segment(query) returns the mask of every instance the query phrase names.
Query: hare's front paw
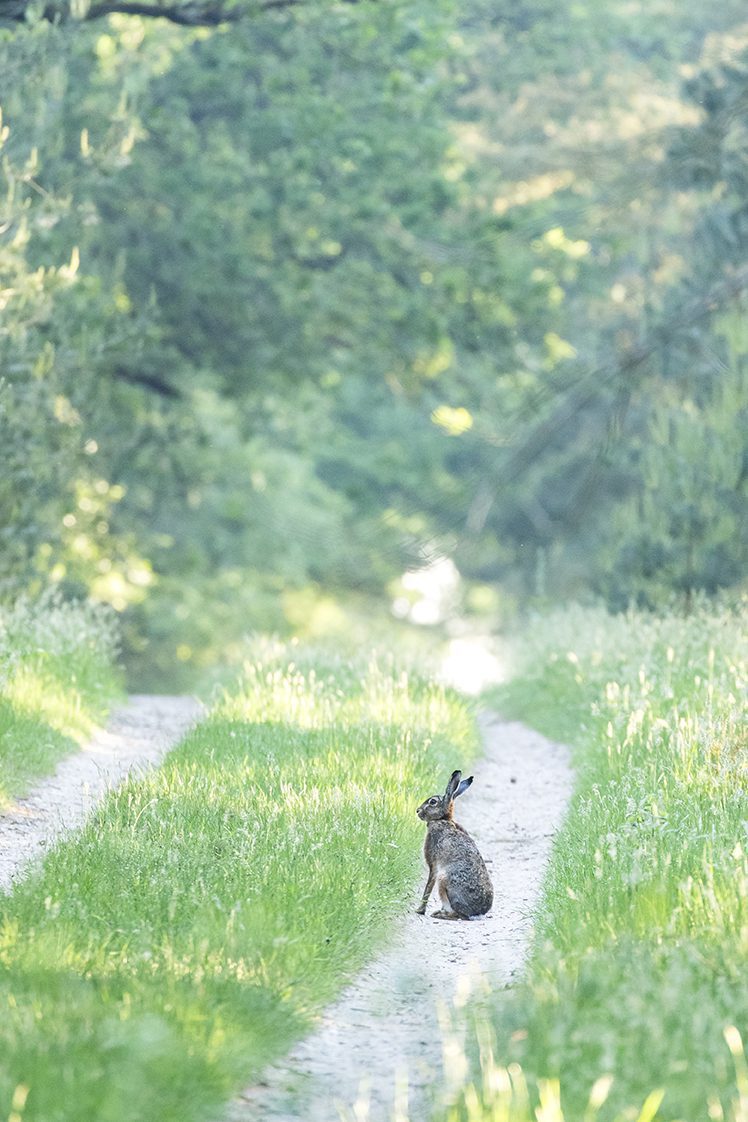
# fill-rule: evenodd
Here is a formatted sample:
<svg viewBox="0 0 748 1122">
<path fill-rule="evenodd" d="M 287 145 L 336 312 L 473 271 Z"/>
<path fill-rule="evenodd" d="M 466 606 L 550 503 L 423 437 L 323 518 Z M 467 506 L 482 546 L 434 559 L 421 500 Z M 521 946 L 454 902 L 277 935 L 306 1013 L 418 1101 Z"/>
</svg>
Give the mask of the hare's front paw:
<svg viewBox="0 0 748 1122">
<path fill-rule="evenodd" d="M 440 909 L 432 913 L 432 918 L 436 918 L 450 920 L 456 920 L 460 918 L 456 912 L 444 909 Z"/>
</svg>

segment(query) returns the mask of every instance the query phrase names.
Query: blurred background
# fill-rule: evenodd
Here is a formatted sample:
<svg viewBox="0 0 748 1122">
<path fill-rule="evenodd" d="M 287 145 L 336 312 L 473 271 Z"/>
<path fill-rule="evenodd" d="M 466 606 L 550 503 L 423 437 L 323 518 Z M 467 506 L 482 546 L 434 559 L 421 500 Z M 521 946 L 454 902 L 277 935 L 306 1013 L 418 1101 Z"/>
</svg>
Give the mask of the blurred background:
<svg viewBox="0 0 748 1122">
<path fill-rule="evenodd" d="M 355 641 L 359 628 L 391 637 L 397 628 L 487 629 L 508 623 L 528 606 L 578 598 L 655 607 L 745 589 L 748 536 L 748 23 L 744 1 L 608 0 L 406 0 L 176 3 L 171 7 L 2 0 L 0 4 L 0 544 L 0 599 L 39 594 L 49 586 L 110 604 L 121 615 L 132 688 L 186 689 L 253 631 Z"/>
</svg>

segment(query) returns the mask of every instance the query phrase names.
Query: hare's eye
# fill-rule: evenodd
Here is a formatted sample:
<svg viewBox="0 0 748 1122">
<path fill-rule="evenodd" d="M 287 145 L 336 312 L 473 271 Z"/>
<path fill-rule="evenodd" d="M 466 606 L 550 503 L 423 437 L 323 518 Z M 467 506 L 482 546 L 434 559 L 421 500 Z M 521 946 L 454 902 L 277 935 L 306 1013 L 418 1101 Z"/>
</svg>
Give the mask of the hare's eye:
<svg viewBox="0 0 748 1122">
<path fill-rule="evenodd" d="M 429 799 L 429 804 L 432 805 L 436 805 L 437 801 L 438 801 L 437 798 L 433 797 Z"/>
</svg>

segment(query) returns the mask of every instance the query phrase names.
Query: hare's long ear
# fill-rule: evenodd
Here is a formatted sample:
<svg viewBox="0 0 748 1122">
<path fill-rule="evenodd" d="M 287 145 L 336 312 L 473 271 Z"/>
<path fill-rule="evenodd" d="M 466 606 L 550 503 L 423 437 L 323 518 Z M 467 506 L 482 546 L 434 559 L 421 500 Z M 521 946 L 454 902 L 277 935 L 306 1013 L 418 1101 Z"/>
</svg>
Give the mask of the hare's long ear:
<svg viewBox="0 0 748 1122">
<path fill-rule="evenodd" d="M 455 796 L 457 789 L 460 784 L 461 771 L 457 770 L 452 773 L 452 774 L 446 788 L 445 795 L 445 802 L 449 803 Z"/>
<path fill-rule="evenodd" d="M 471 785 L 475 777 L 471 776 L 466 779 L 462 780 L 459 784 L 454 796 L 455 798 L 463 794 Z"/>
</svg>

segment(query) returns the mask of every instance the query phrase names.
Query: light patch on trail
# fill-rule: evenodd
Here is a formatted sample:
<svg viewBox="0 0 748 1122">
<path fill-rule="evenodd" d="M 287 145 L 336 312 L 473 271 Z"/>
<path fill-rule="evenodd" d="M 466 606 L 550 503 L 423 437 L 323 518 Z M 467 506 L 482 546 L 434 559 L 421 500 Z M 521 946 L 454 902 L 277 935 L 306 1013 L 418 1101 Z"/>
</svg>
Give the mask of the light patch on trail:
<svg viewBox="0 0 748 1122">
<path fill-rule="evenodd" d="M 476 696 L 491 686 L 496 685 L 506 680 L 506 666 L 501 654 L 501 649 L 492 636 L 483 636 L 471 633 L 463 636 L 457 636 L 448 641 L 440 669 L 439 676 L 444 682 L 461 692 L 470 696 Z"/>
<path fill-rule="evenodd" d="M 61 762 L 52 776 L 40 782 L 27 797 L 19 799 L 0 815 L 0 890 L 7 891 L 33 861 L 41 856 L 52 843 L 81 824 L 107 790 L 118 785 L 133 771 L 139 772 L 160 762 L 169 748 L 180 739 L 201 713 L 201 705 L 190 697 L 132 695 L 127 703 L 114 711 L 106 728 L 98 731 L 82 749 Z"/>
<path fill-rule="evenodd" d="M 443 1036 L 439 1026 L 440 1009 L 460 1007 L 469 988 L 498 990 L 510 986 L 522 971 L 532 930 L 532 914 L 537 903 L 554 833 L 560 825 L 573 787 L 567 749 L 518 724 L 487 715 L 481 722 L 486 754 L 474 765 L 475 783 L 456 804 L 456 817 L 474 837 L 487 862 L 496 894 L 490 916 L 472 922 L 436 920 L 411 913 L 404 919 L 390 948 L 367 967 L 336 1003 L 323 1011 L 318 1028 L 283 1060 L 265 1073 L 263 1084 L 248 1089 L 228 1110 L 228 1122 L 337 1122 L 338 1118 L 366 1122 L 421 1122 L 429 1117 L 432 1095 L 444 1085 Z M 413 895 L 412 908 L 417 907 L 426 874 Z M 414 808 L 428 792 L 414 792 Z M 428 913 L 440 906 L 433 895 Z"/>
</svg>

